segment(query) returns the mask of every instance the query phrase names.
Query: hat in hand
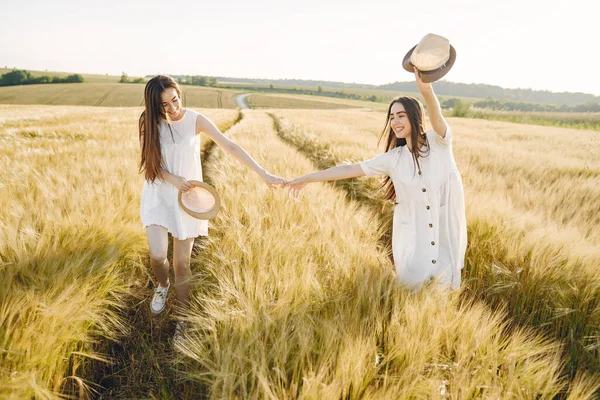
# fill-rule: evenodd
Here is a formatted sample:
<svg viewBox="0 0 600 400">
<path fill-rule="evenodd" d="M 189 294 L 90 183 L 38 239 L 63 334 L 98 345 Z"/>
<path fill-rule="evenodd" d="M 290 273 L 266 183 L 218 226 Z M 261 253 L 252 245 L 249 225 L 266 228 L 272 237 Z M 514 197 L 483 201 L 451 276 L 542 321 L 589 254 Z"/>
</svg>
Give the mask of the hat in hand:
<svg viewBox="0 0 600 400">
<path fill-rule="evenodd" d="M 441 36 L 429 33 L 416 45 L 408 51 L 403 60 L 403 68 L 410 72 L 414 72 L 415 67 L 420 73 L 421 80 L 426 83 L 430 83 L 438 80 L 447 74 L 454 64 L 456 57 L 456 53 L 454 47 L 450 45 L 449 40 Z"/>
<path fill-rule="evenodd" d="M 179 204 L 185 212 L 195 218 L 206 220 L 214 218 L 218 214 L 220 207 L 220 198 L 217 193 L 215 188 L 203 182 L 194 180 L 188 180 L 194 186 L 186 192 L 180 190 L 178 194 L 178 200 Z"/>
</svg>

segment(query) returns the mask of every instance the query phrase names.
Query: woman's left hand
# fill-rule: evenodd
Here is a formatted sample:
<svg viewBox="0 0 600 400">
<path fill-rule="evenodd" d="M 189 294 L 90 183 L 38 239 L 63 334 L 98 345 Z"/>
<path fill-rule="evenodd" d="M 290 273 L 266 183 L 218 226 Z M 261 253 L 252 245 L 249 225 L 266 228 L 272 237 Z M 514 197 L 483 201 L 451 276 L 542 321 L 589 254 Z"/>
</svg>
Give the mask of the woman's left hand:
<svg viewBox="0 0 600 400">
<path fill-rule="evenodd" d="M 431 84 L 429 83 L 425 83 L 421 80 L 420 71 L 416 68 L 414 68 L 414 72 L 415 76 L 416 84 L 418 88 L 421 93 L 431 90 Z"/>
<path fill-rule="evenodd" d="M 263 181 L 271 188 L 282 188 L 286 186 L 287 182 L 286 180 L 280 177 L 271 174 L 267 172 L 265 172 L 262 177 Z"/>
</svg>

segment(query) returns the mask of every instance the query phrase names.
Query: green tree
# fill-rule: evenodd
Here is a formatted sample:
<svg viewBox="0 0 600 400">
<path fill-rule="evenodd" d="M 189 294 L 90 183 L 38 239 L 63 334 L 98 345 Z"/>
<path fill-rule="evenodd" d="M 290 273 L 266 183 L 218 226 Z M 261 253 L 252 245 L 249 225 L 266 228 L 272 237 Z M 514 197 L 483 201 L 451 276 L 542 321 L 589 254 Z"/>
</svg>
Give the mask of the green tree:
<svg viewBox="0 0 600 400">
<path fill-rule="evenodd" d="M 123 71 L 119 82 L 121 83 L 125 83 L 129 82 L 129 79 L 127 73 L 124 72 Z"/>
<path fill-rule="evenodd" d="M 46 75 L 42 75 L 44 76 L 41 76 L 34 78 L 30 81 L 29 82 L 33 84 L 42 84 L 51 83 L 52 79 L 48 76 Z"/>
<path fill-rule="evenodd" d="M 193 85 L 202 86 L 207 86 L 207 78 L 204 76 L 192 76 L 191 80 L 191 84 Z"/>
<path fill-rule="evenodd" d="M 23 70 L 12 69 L 12 71 L 2 75 L 0 79 L 0 86 L 6 86 L 21 85 L 29 83 L 33 78 L 30 72 Z"/>
<path fill-rule="evenodd" d="M 78 74 L 73 74 L 68 76 L 64 79 L 65 84 L 66 83 L 83 83 L 84 81 L 84 79 L 82 75 Z"/>
<path fill-rule="evenodd" d="M 449 98 L 451 99 L 446 99 L 441 102 L 442 109 L 443 108 L 447 109 L 450 108 L 454 108 L 454 107 L 456 104 L 457 99 L 455 98 Z"/>
<path fill-rule="evenodd" d="M 470 103 L 466 102 L 464 102 L 457 98 L 453 108 L 452 115 L 454 117 L 467 117 L 470 113 Z"/>
</svg>

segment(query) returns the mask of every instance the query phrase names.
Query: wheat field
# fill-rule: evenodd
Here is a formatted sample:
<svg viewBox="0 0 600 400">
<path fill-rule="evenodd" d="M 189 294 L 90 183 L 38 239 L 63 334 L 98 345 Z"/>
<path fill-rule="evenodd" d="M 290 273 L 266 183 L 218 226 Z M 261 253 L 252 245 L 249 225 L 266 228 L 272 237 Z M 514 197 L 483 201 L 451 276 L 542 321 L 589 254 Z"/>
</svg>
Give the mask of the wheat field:
<svg viewBox="0 0 600 400">
<path fill-rule="evenodd" d="M 35 85 L 24 85 L 0 87 L 0 104 L 9 105 L 15 104 L 30 105 L 61 105 L 82 106 L 125 107 L 143 106 L 144 96 L 144 84 L 124 83 L 102 83 L 41 84 Z M 238 92 L 227 89 L 182 85 L 182 99 L 185 107 L 236 109 L 236 105 L 233 99 Z"/>
<path fill-rule="evenodd" d="M 569 359 L 567 370 L 572 374 L 582 366 L 598 372 L 598 291 L 600 256 L 598 236 L 600 202 L 599 159 L 600 142 L 596 132 L 549 128 L 476 120 L 450 119 L 450 123 L 461 136 L 456 136 L 454 151 L 464 180 L 468 213 L 469 243 L 465 286 L 490 303 L 494 308 L 506 306 L 515 323 L 534 327 L 561 339 L 566 347 L 566 355 Z M 331 113 L 288 111 L 277 110 L 283 134 L 307 153 L 316 155 L 322 167 L 372 157 L 380 151 L 376 149 L 376 132 L 383 119 L 381 115 L 368 117 L 368 113 Z M 363 187 L 349 183 L 346 189 L 356 198 L 356 191 L 376 190 L 377 181 Z M 381 219 L 385 230 L 391 229 L 389 206 Z M 370 199 L 368 195 L 363 197 L 377 208 L 386 207 L 385 202 Z M 584 145 L 573 148 L 568 146 L 576 136 Z"/>
<path fill-rule="evenodd" d="M 284 94 L 253 94 L 247 98 L 248 105 L 254 109 L 269 109 L 273 108 L 290 109 L 351 109 L 362 108 L 384 110 L 388 105 L 375 102 L 348 99 L 332 97 L 304 95 Z"/>
<path fill-rule="evenodd" d="M 98 388 L 89 383 L 85 364 L 90 358 L 103 359 L 93 350 L 97 342 L 131 334 L 133 328 L 119 314 L 135 282 L 147 274 L 143 261 L 146 257 L 147 247 L 139 219 L 139 193 L 142 181 L 137 169 L 139 147 L 135 129 L 141 108 L 58 107 L 42 106 L 2 106 L 0 110 L 0 165 L 3 172 L 0 182 L 3 194 L 0 198 L 0 265 L 3 277 L 0 284 L 0 342 L 2 346 L 0 376 L 0 398 L 56 398 L 60 392 L 73 392 L 91 395 Z M 236 110 L 202 110 L 224 130 L 238 117 Z"/>
<path fill-rule="evenodd" d="M 137 173 L 138 151 L 136 123 L 141 108 L 34 106 L 0 106 L 1 201 L 0 265 L 4 277 L 0 286 L 0 398 L 57 398 L 68 395 L 88 398 L 267 398 L 271 399 L 522 398 L 594 398 L 598 388 L 599 263 L 600 141 L 595 132 L 462 119 L 448 119 L 454 131 L 454 153 L 463 176 L 468 213 L 469 243 L 462 290 L 449 295 L 429 286 L 415 296 L 395 284 L 389 253 L 389 209 L 376 190 L 379 180 L 371 178 L 308 186 L 297 201 L 288 197 L 284 190 L 270 190 L 255 176 L 204 139 L 203 149 L 205 178 L 218 189 L 224 206 L 211 225 L 209 238 L 196 241 L 192 265 L 195 280 L 186 339 L 174 349 L 170 342 L 174 321 L 167 315 L 151 318 L 148 304 L 152 290 L 145 238 L 138 215 L 142 177 Z M 244 110 L 200 110 L 271 172 L 290 178 L 327 166 L 364 159 L 382 152 L 375 144 L 384 120 L 384 112 L 360 110 Z"/>
</svg>

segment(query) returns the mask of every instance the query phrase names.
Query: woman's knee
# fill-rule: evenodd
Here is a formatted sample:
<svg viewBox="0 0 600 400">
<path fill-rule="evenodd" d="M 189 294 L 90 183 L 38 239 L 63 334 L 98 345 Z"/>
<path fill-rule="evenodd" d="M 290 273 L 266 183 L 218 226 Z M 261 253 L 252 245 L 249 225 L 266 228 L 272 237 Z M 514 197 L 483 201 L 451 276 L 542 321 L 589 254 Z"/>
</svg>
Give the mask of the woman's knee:
<svg viewBox="0 0 600 400">
<path fill-rule="evenodd" d="M 174 267 L 175 276 L 189 276 L 191 275 L 191 271 L 189 259 L 187 260 L 178 260 L 174 261 L 173 267 Z"/>
<path fill-rule="evenodd" d="M 152 254 L 151 252 L 150 257 L 150 259 L 153 264 L 157 264 L 162 265 L 167 263 L 167 254 Z"/>
</svg>

